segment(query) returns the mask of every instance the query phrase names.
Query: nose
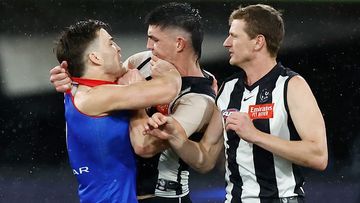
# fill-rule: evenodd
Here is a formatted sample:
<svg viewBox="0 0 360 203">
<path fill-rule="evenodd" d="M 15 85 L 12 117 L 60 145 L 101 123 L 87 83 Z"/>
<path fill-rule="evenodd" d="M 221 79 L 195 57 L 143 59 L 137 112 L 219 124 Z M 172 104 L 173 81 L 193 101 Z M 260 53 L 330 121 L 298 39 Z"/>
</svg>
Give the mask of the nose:
<svg viewBox="0 0 360 203">
<path fill-rule="evenodd" d="M 117 43 L 113 42 L 113 47 L 118 51 L 116 52 L 121 52 L 121 48 Z"/>
<path fill-rule="evenodd" d="M 119 51 L 117 52 L 121 52 L 121 47 L 120 46 L 116 44 L 116 49 Z"/>
<path fill-rule="evenodd" d="M 148 38 L 147 43 L 146 47 L 147 45 L 147 49 L 152 50 L 153 50 L 153 44 L 152 40 Z"/>
<path fill-rule="evenodd" d="M 228 36 L 223 43 L 223 46 L 227 48 L 229 48 L 231 46 L 230 37 L 231 36 Z"/>
</svg>

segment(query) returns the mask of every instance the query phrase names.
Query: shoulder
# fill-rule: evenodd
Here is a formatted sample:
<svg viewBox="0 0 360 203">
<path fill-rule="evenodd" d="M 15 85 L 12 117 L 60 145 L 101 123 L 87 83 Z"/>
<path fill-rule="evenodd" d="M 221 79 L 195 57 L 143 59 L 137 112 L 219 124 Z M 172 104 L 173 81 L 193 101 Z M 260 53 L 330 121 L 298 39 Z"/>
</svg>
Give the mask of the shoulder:
<svg viewBox="0 0 360 203">
<path fill-rule="evenodd" d="M 290 78 L 289 77 L 288 88 L 294 89 L 295 91 L 295 88 L 301 88 L 308 87 L 308 85 L 306 81 L 302 76 L 298 75 L 295 75 Z"/>
<path fill-rule="evenodd" d="M 201 94 L 191 92 L 181 96 L 177 101 L 178 101 L 177 104 L 184 104 L 194 106 L 199 106 L 204 105 L 208 106 L 210 104 L 214 103 L 214 98 L 205 94 Z"/>
<path fill-rule="evenodd" d="M 294 104 L 300 104 L 305 103 L 310 99 L 312 100 L 313 96 L 314 97 L 310 87 L 303 77 L 299 76 L 301 75 L 297 75 L 289 79 L 288 85 L 287 98 L 289 105 Z"/>
<path fill-rule="evenodd" d="M 128 69 L 133 69 L 138 67 L 145 61 L 152 56 L 152 52 L 150 51 L 144 51 L 132 55 L 124 62 L 124 66 L 130 68 Z"/>
</svg>

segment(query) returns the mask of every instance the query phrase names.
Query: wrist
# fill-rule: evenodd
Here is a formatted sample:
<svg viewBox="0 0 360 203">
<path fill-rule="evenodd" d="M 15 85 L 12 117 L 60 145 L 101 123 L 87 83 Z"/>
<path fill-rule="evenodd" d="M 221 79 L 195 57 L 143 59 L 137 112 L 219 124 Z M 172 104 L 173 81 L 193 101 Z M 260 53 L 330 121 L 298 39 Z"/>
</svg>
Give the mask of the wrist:
<svg viewBox="0 0 360 203">
<path fill-rule="evenodd" d="M 172 148 L 177 149 L 181 149 L 185 143 L 187 139 L 188 138 L 184 139 L 184 137 L 180 134 L 182 133 L 180 133 L 176 130 L 169 138 L 169 140 L 168 140 Z"/>
</svg>

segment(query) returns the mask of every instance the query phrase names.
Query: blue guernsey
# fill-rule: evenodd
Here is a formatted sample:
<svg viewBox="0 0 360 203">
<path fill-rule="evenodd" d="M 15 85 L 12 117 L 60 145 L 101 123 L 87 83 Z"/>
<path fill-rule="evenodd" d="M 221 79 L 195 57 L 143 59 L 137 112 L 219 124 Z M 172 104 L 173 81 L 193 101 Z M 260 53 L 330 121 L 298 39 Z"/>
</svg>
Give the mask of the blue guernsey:
<svg viewBox="0 0 360 203">
<path fill-rule="evenodd" d="M 133 150 L 131 146 L 129 135 L 129 116 L 127 111 L 117 111 L 107 116 L 97 117 L 88 116 L 82 113 L 75 107 L 71 93 L 65 94 L 65 113 L 67 128 L 67 148 L 71 166 L 79 184 L 78 192 L 81 202 L 88 203 L 86 202 L 136 203 L 136 164 Z"/>
</svg>

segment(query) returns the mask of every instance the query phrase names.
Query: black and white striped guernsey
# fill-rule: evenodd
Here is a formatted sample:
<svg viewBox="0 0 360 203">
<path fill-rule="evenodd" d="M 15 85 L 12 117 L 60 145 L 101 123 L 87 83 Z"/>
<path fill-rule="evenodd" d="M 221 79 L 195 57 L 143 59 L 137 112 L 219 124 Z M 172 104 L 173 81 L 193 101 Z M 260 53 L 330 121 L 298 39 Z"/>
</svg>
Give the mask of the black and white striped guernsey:
<svg viewBox="0 0 360 203">
<path fill-rule="evenodd" d="M 137 168 L 137 196 L 150 195 L 150 194 L 161 197 L 169 198 L 169 202 L 173 198 L 183 197 L 189 193 L 189 167 L 173 150 L 168 149 L 150 158 L 143 158 L 139 156 L 136 156 Z M 173 114 L 177 105 L 179 104 L 181 99 L 185 97 L 196 97 L 200 96 L 211 100 L 213 106 L 216 94 L 212 88 L 213 77 L 206 72 L 206 71 L 202 70 L 204 77 L 182 77 L 182 85 L 180 93 L 177 96 L 169 105 L 169 114 Z M 151 52 L 144 52 L 142 60 L 138 60 L 137 68 L 140 72 L 147 80 L 151 79 L 151 72 L 150 68 Z M 188 138 L 195 141 L 199 141 L 203 135 L 203 132 L 195 132 Z M 156 108 L 149 108 L 146 113 L 151 114 L 157 112 Z M 200 125 L 200 123 L 195 125 Z"/>
<path fill-rule="evenodd" d="M 226 179 L 226 203 L 253 202 L 265 202 L 274 198 L 278 198 L 304 195 L 302 187 L 305 182 L 298 166 L 256 145 L 243 140 L 233 131 L 224 132 L 224 139 L 226 162 L 225 181 Z M 262 131 L 286 140 L 301 140 L 296 131 L 289 113 L 286 99 L 288 80 L 298 74 L 278 63 L 271 71 L 253 85 L 247 86 L 244 81 L 245 77 L 245 72 L 240 72 L 225 80 L 219 92 L 216 102 L 225 117 L 228 112 L 234 111 L 248 112 L 256 128 Z"/>
</svg>

